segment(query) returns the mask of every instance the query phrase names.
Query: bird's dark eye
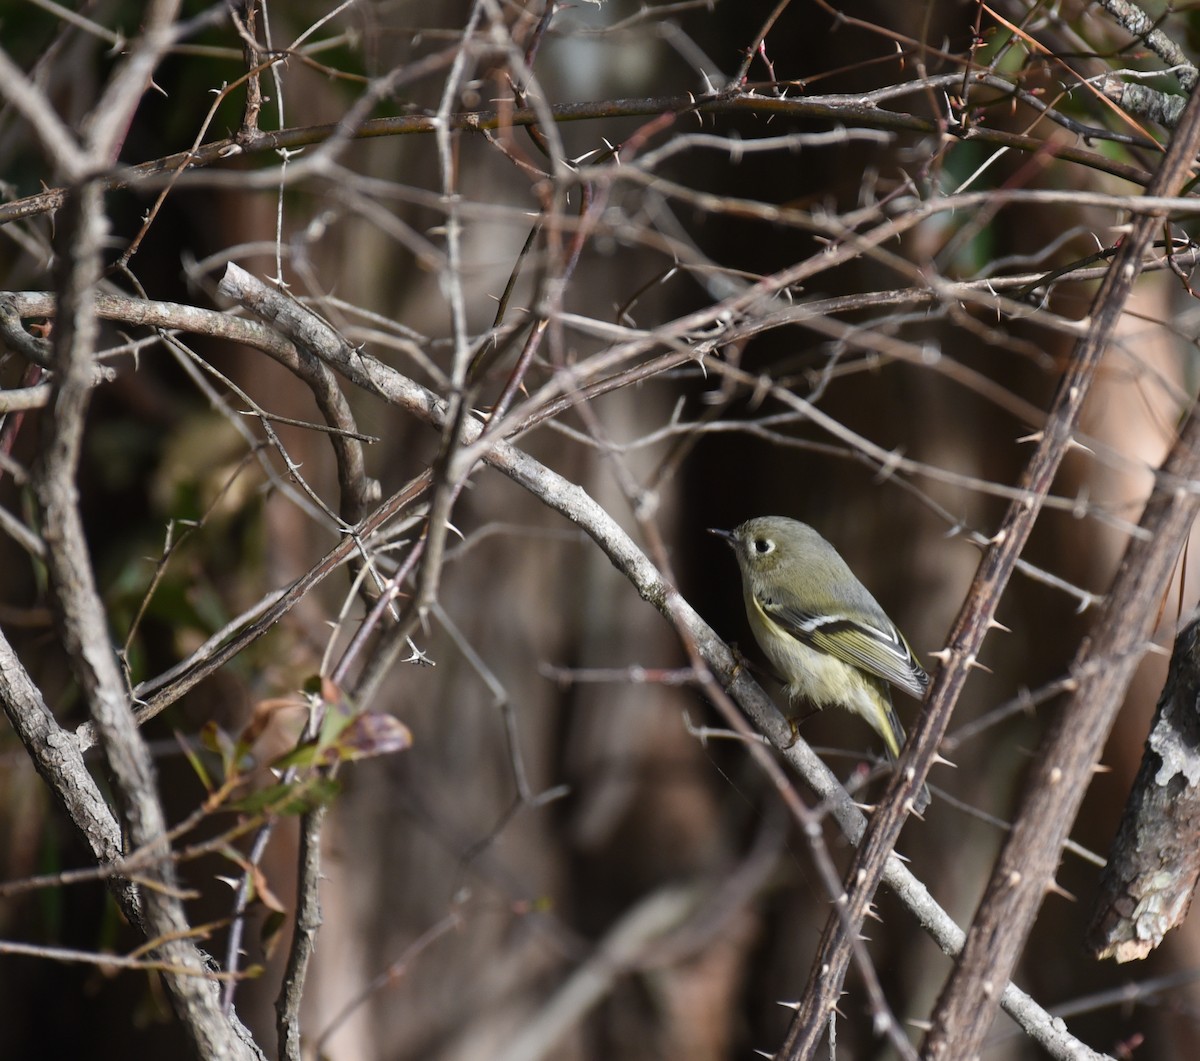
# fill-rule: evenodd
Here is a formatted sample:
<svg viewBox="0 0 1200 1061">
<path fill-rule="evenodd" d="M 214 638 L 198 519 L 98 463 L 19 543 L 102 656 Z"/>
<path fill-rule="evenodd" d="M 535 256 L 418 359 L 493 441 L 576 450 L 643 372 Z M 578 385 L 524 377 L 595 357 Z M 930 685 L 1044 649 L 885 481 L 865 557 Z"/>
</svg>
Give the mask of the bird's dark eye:
<svg viewBox="0 0 1200 1061">
<path fill-rule="evenodd" d="M 775 543 L 771 539 L 758 538 L 753 541 L 753 549 L 760 555 L 766 555 L 773 551 L 775 547 Z"/>
</svg>

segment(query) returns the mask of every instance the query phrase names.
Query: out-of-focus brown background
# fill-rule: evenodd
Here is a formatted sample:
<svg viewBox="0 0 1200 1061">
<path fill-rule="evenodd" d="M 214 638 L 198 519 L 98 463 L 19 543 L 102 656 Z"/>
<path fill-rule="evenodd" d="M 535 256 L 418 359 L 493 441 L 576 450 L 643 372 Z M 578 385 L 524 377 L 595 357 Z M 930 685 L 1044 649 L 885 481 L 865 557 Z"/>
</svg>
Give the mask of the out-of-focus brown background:
<svg viewBox="0 0 1200 1061">
<path fill-rule="evenodd" d="M 375 703 L 412 729 L 411 751 L 347 766 L 324 836 L 324 918 L 304 1010 L 311 1046 L 334 1059 L 735 1058 L 778 1045 L 830 907 L 806 847 L 741 743 L 697 738 L 693 728 L 722 724 L 694 687 L 655 679 L 688 663 L 677 636 L 582 532 L 496 471 L 480 469 L 460 498 L 437 605 L 413 640 L 433 666 L 396 665 Z M 763 396 L 692 365 L 613 392 L 517 439 L 647 543 L 622 482 L 635 482 L 682 595 L 757 664 L 731 556 L 703 530 L 774 512 L 807 520 L 833 541 L 931 667 L 980 556 L 967 533 L 993 530 L 1008 500 L 974 484 L 1015 482 L 1071 341 L 1037 322 L 938 299 L 840 314 L 932 353 L 921 365 L 789 325 L 723 348 L 721 356 L 785 386 L 856 435 L 948 475 L 879 472 L 846 442 Z M 1023 573 L 1007 589 L 982 662 L 958 708 L 929 814 L 907 826 L 900 849 L 943 907 L 968 923 L 1054 701 L 1035 694 L 1063 674 L 1091 620 L 1080 596 L 1105 592 L 1127 539 L 1112 517 L 1135 523 L 1194 378 L 1195 308 L 1175 278 L 1146 276 L 1087 407 L 1087 443 L 1062 472 L 1054 492 L 1079 504 L 1044 512 L 1024 558 L 1068 587 Z M 1052 159 L 996 149 L 918 133 L 743 154 L 697 142 L 654 169 L 654 180 L 611 183 L 600 223 L 563 290 L 564 313 L 648 331 L 819 252 L 826 232 L 752 217 L 736 200 L 773 204 L 821 218 L 881 215 L 959 188 L 1136 191 L 1114 177 Z M 335 542 L 330 528 L 250 461 L 246 443 L 165 348 L 151 345 L 95 394 L 80 484 L 94 562 L 119 646 L 146 594 L 169 520 L 206 517 L 158 584 L 128 655 L 136 681 L 166 669 L 269 590 L 300 576 Z M 210 307 L 226 260 L 270 278 L 279 249 L 285 281 L 353 341 L 434 390 L 451 360 L 441 173 L 432 135 L 356 141 L 337 161 L 353 179 L 310 176 L 281 192 L 263 177 L 276 155 L 250 157 L 173 189 L 116 290 Z M 770 12 L 767 4 L 565 6 L 552 20 L 533 68 L 548 103 L 699 94 L 732 75 Z M 1196 933 L 1187 926 L 1137 969 L 1094 964 L 1080 950 L 1097 866 L 1068 852 L 1057 880 L 1080 902 L 1049 896 L 1017 978 L 1047 1008 L 1169 976 L 1165 989 L 1070 1016 L 1069 1028 L 1096 1049 L 1150 1059 L 1197 1056 Z M 1117 211 L 1033 204 L 936 216 L 791 293 L 798 300 L 917 288 L 925 281 L 1052 269 L 1116 242 Z M 855 94 L 953 69 L 969 48 L 975 7 L 850 3 L 843 25 L 817 4 L 787 6 L 766 37 L 765 57 L 789 96 Z M 23 957 L 0 958 L 0 1020 L 11 1057 L 177 1057 L 182 1041 L 153 978 Z M 457 43 L 470 12 L 464 4 L 351 4 L 312 35 L 331 44 L 264 81 L 263 128 L 299 126 L 339 121 L 369 78 Z M 259 703 L 292 696 L 322 664 L 349 582 L 339 572 L 256 644 L 148 727 L 171 819 L 191 812 L 202 792 L 174 738 L 211 720 L 236 733 Z M 520 128 L 505 151 L 476 134 L 456 138 L 468 331 L 486 332 L 539 204 L 535 178 L 507 155 L 545 162 Z M 114 61 L 97 27 L 134 32 L 139 5 L 87 4 L 82 28 L 32 3 L 0 3 L 3 45 L 70 122 L 85 117 Z M 245 70 L 228 24 L 206 30 L 164 62 L 126 139 L 122 161 L 157 158 L 190 145 L 218 88 Z M 8 880 L 87 864 L 16 741 L 6 737 L 0 803 L 2 874 Z M 39 565 L 0 535 L 0 623 L 62 722 L 84 717 L 61 661 Z M 134 946 L 98 884 L 76 884 L 0 902 L 0 936 L 91 950 Z M 1072 836 L 1102 856 L 1138 761 L 1166 658 L 1150 655 L 1141 669 Z M 926 1018 L 950 965 L 896 901 L 882 893 L 868 952 L 899 1018 Z M 384 497 L 431 464 L 438 435 L 370 394 L 348 388 Z M 197 338 L 192 348 L 273 415 L 314 419 L 307 389 L 257 352 Z M 245 947 L 265 973 L 237 990 L 238 1010 L 273 1057 L 272 1007 L 288 938 L 264 935 L 265 913 L 256 909 Z M 663 122 L 628 157 L 693 133 L 743 141 L 834 126 L 746 111 Z M 50 289 L 52 217 L 7 224 L 0 259 L 6 291 Z M 837 714 L 805 721 L 800 732 L 846 778 L 879 752 L 865 725 Z M 28 125 L 9 107 L 0 113 L 6 199 L 52 184 Z M 1094 14 L 1063 11 L 1028 30 L 1051 51 L 1107 53 L 1129 39 Z M 477 48 L 454 109 L 490 108 L 513 94 L 505 52 Z M 228 915 L 230 862 L 210 857 L 182 867 L 197 924 Z M 558 125 L 567 156 L 579 160 L 649 129 L 642 114 Z M 605 351 L 604 332 L 569 326 L 549 336 L 530 385 Z M 887 1057 L 853 971 L 837 1034 L 844 1057 Z M 281 440 L 321 496 L 337 496 L 325 437 L 280 423 Z M 378 102 L 378 116 L 437 109 L 447 80 L 446 66 Z M 295 883 L 295 829 L 281 824 L 264 861 L 265 877 L 286 906 Z M 133 237 L 155 193 L 134 188 L 108 195 L 113 250 Z M 292 42 L 333 6 L 308 1 L 269 9 L 273 41 Z M 486 7 L 482 22 L 526 48 L 541 7 Z M 1063 72 L 1017 46 L 1004 69 L 1049 92 Z M 957 104 L 939 87 L 887 105 L 937 120 Z M 1002 1015 L 988 1058 L 1041 1057 Z M 1032 110 L 1008 106 L 981 111 L 980 122 L 1043 135 Z M 1092 284 L 1057 287 L 1048 309 L 1071 319 L 1085 314 Z M 12 453 L 25 467 L 37 457 L 39 413 L 28 413 Z M 261 757 L 285 749 L 298 724 L 285 710 L 261 741 Z M 205 141 L 230 134 L 241 120 L 238 93 L 219 109 Z M 1163 639 L 1196 595 L 1190 584 L 1163 601 Z M 27 488 L 5 474 L 0 504 L 31 519 Z M 1093 124 L 1113 119 L 1083 95 L 1061 104 Z M 529 261 L 513 298 L 523 313 L 538 264 Z M 826 840 L 841 865 L 848 847 L 831 826 Z M 480 401 L 494 400 L 506 375 L 500 365 Z M 658 180 L 714 197 L 688 202 Z M 752 83 L 771 80 L 762 56 L 748 70 Z M 1148 164 L 1153 154 L 1114 146 L 1120 157 Z M 1073 60 L 1090 76 L 1109 60 Z M 222 955 L 222 929 L 205 945 Z"/>
</svg>

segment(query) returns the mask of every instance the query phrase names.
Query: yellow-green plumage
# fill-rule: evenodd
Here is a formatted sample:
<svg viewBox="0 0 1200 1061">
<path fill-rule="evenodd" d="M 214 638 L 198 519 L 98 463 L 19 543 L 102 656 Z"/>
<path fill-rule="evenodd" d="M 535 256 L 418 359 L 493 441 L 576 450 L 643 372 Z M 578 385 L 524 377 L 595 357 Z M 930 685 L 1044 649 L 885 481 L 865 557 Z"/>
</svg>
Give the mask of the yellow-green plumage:
<svg viewBox="0 0 1200 1061">
<path fill-rule="evenodd" d="M 900 632 L 830 544 L 808 525 L 783 517 L 764 517 L 747 521 L 731 532 L 713 531 L 733 548 L 741 570 L 745 608 L 756 640 L 785 683 L 790 700 L 804 699 L 817 708 L 840 706 L 864 718 L 884 740 L 890 759 L 898 757 L 906 736 L 892 705 L 889 684 L 921 698 L 929 679 Z"/>
<path fill-rule="evenodd" d="M 805 699 L 817 708 L 843 707 L 864 718 L 884 740 L 891 756 L 898 757 L 905 735 L 892 707 L 886 683 L 828 653 L 810 648 L 769 619 L 761 606 L 750 592 L 744 594 L 749 621 L 757 641 L 776 670 L 786 681 L 785 689 L 790 700 Z"/>
</svg>

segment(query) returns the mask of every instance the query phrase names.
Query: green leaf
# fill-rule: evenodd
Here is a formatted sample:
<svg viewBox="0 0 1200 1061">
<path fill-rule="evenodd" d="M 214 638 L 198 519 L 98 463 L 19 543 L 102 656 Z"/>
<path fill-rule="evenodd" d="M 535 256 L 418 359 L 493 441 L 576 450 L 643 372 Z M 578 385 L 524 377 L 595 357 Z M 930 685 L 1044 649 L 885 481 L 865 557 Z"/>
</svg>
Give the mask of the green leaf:
<svg viewBox="0 0 1200 1061">
<path fill-rule="evenodd" d="M 207 792 L 211 793 L 215 787 L 212 779 L 202 760 L 196 750 L 188 740 L 180 734 L 177 734 L 178 741 L 187 760 Z"/>
<path fill-rule="evenodd" d="M 230 804 L 231 808 L 249 814 L 301 815 L 332 802 L 340 790 L 340 784 L 332 778 L 317 775 L 300 782 L 280 783 L 268 786 Z"/>
</svg>

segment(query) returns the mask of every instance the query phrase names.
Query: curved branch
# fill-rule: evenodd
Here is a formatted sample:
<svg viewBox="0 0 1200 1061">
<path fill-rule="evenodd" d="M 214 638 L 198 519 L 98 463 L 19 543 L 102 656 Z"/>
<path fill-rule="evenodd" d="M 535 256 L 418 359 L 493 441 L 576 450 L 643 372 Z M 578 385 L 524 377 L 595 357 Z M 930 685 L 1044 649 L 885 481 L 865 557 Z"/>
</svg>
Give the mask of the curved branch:
<svg viewBox="0 0 1200 1061">
<path fill-rule="evenodd" d="M 481 458 L 586 532 L 642 597 L 662 613 L 709 668 L 700 682 L 719 704 L 722 686 L 829 809 L 851 843 L 860 844 L 866 832 L 866 820 L 845 789 L 815 752 L 802 740 L 724 642 L 678 592 L 610 514 L 584 490 L 503 439 L 485 441 Z M 354 380 L 438 429 L 445 428 L 447 405 L 429 391 L 350 346 L 315 316 L 301 332 L 316 344 L 311 351 Z M 965 934 L 898 858 L 888 857 L 882 869 L 883 879 L 911 910 L 946 954 L 957 954 Z M 1055 1057 L 1077 1059 L 1094 1055 L 1028 996 L 1009 983 L 1001 994 L 1003 1008 Z M 250 304 L 267 319 L 294 313 L 298 306 L 236 266 L 231 265 L 221 283 L 226 293 Z M 463 423 L 463 445 L 475 445 L 486 426 L 472 417 Z M 745 721 L 735 715 L 726 719 L 737 728 L 745 728 Z M 347 539 L 334 552 L 348 554 L 351 544 Z M 303 322 L 294 321 L 288 326 L 301 329 Z M 378 526 L 377 513 L 369 521 Z"/>
<path fill-rule="evenodd" d="M 259 323 L 217 311 L 177 303 L 146 300 L 110 294 L 95 295 L 95 313 L 98 318 L 159 329 L 184 331 L 248 345 L 264 352 L 302 379 L 313 393 L 314 400 L 327 425 L 335 455 L 340 491 L 340 516 L 350 527 L 364 518 L 369 505 L 379 500 L 379 484 L 365 474 L 362 438 L 351 409 L 332 372 L 324 363 Z M 18 347 L 28 357 L 34 350 L 44 358 L 44 341 L 33 338 L 19 325 L 20 318 L 56 316 L 56 297 L 50 292 L 15 292 L 0 294 L 0 336 L 12 341 L 24 336 L 29 345 Z M 41 397 L 50 395 L 47 388 L 34 388 L 27 392 L 0 392 L 0 412 L 8 408 L 27 408 L 42 404 Z M 110 370 L 96 369 L 96 381 L 111 378 Z"/>
</svg>

